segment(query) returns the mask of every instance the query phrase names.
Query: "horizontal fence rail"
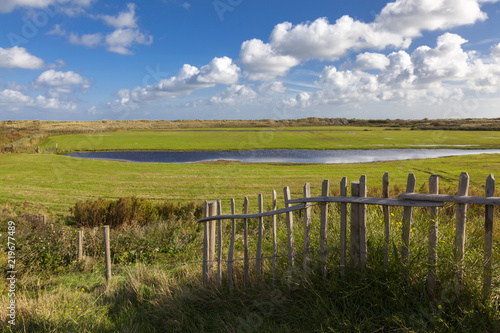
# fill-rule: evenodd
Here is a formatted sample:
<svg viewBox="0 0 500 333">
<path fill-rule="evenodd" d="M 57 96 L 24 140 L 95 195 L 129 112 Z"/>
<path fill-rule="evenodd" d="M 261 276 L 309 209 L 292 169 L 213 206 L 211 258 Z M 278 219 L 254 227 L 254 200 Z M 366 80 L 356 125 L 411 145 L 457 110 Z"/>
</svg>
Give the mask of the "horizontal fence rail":
<svg viewBox="0 0 500 333">
<path fill-rule="evenodd" d="M 439 194 L 438 175 L 431 175 L 429 179 L 429 194 L 415 193 L 416 179 L 413 173 L 408 175 L 406 191 L 395 198 L 389 198 L 389 173 L 384 173 L 382 180 L 382 197 L 367 197 L 366 176 L 361 176 L 360 180 L 351 182 L 351 196 L 347 196 L 347 178 L 343 178 L 340 183 L 340 196 L 329 196 L 330 184 L 326 179 L 322 185 L 321 196 L 311 196 L 309 183 L 304 186 L 303 198 L 291 199 L 289 187 L 283 189 L 285 208 L 277 209 L 277 191 L 273 191 L 272 211 L 263 212 L 263 195 L 258 196 L 259 213 L 248 214 L 248 198 L 244 197 L 244 214 L 235 214 L 234 199 L 231 199 L 231 214 L 222 214 L 221 201 L 206 201 L 205 206 L 205 217 L 197 221 L 204 224 L 204 235 L 203 281 L 207 283 L 211 280 L 213 266 L 217 263 L 217 285 L 222 284 L 222 228 L 222 220 L 232 220 L 232 226 L 227 265 L 228 284 L 231 290 L 234 284 L 233 273 L 233 263 L 238 260 L 244 261 L 243 281 L 245 287 L 249 285 L 250 260 L 255 260 L 255 273 L 260 282 L 263 278 L 263 259 L 272 259 L 272 270 L 273 284 L 276 280 L 277 258 L 288 257 L 287 279 L 291 277 L 295 269 L 295 257 L 300 253 L 303 257 L 302 266 L 303 274 L 308 275 L 310 270 L 312 252 L 319 252 L 320 270 L 323 277 L 327 277 L 328 225 L 328 205 L 334 203 L 340 204 L 339 233 L 339 248 L 334 250 L 340 253 L 340 275 L 343 276 L 348 263 L 347 250 L 350 254 L 350 265 L 364 267 L 367 262 L 367 205 L 377 205 L 382 207 L 384 231 L 383 262 L 384 268 L 388 267 L 390 248 L 391 206 L 404 208 L 401 224 L 402 229 L 401 264 L 404 273 L 409 263 L 410 238 L 412 227 L 413 208 L 427 208 L 429 213 L 427 290 L 433 297 L 436 293 L 438 251 L 438 231 L 437 210 L 446 203 L 456 204 L 457 210 L 456 215 L 454 255 L 456 291 L 460 292 L 463 283 L 464 257 L 466 234 L 465 230 L 468 204 L 485 205 L 485 224 L 483 282 L 483 293 L 486 298 L 490 294 L 492 279 L 493 222 L 494 206 L 500 205 L 500 197 L 494 197 L 495 179 L 492 174 L 487 178 L 485 189 L 485 196 L 468 196 L 469 177 L 467 173 L 462 173 L 459 180 L 458 195 L 447 195 Z M 277 255 L 277 223 L 276 216 L 280 214 L 286 214 L 287 242 L 287 255 Z M 311 250 L 311 208 L 313 204 L 320 205 L 319 250 Z M 294 211 L 300 211 L 303 229 L 303 251 L 296 253 L 294 241 Z M 263 234 L 267 224 L 263 217 L 272 217 L 270 224 L 272 235 L 272 256 L 263 256 Z M 251 257 L 249 250 L 249 234 L 248 227 L 250 219 L 258 219 L 256 254 Z M 236 228 L 241 222 L 243 227 L 243 259 L 235 259 Z M 350 225 L 348 221 L 348 205 L 350 205 Z M 349 247 L 347 236 L 348 227 L 350 230 Z M 217 243 L 217 259 L 214 258 Z"/>
</svg>

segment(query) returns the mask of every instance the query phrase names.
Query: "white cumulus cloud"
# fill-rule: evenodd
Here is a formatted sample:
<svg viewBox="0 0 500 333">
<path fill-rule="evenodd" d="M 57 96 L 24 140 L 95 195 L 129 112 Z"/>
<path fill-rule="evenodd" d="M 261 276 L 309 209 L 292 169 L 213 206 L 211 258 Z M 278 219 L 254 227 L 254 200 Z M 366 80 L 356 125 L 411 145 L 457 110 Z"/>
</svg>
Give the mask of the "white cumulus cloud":
<svg viewBox="0 0 500 333">
<path fill-rule="evenodd" d="M 121 89 L 117 94 L 118 98 L 114 101 L 107 104 L 111 107 L 120 107 L 133 108 L 138 106 L 143 103 L 175 98 L 189 95 L 196 90 L 213 87 L 218 84 L 229 85 L 237 83 L 240 75 L 240 69 L 229 57 L 216 58 L 208 64 L 199 68 L 186 64 L 180 69 L 177 75 L 166 79 L 160 80 L 157 84 L 144 87 L 137 87 L 133 90 L 127 89 Z"/>
<path fill-rule="evenodd" d="M 81 12 L 82 9 L 90 6 L 95 0 L 2 0 L 0 3 L 0 13 L 8 13 L 12 11 L 17 8 L 45 8 L 52 5 L 55 6 L 60 6 L 60 9 L 67 14 L 72 15 Z"/>
<path fill-rule="evenodd" d="M 121 12 L 116 16 L 107 15 L 103 15 L 99 16 L 105 23 L 113 27 L 118 29 L 125 28 L 137 28 L 137 19 L 135 15 L 135 8 L 136 10 L 135 4 L 129 3 L 127 6 L 128 11 Z"/>
<path fill-rule="evenodd" d="M 269 45 L 258 39 L 252 39 L 243 43 L 240 52 L 240 60 L 243 64 L 250 80 L 254 81 L 261 80 L 272 80 L 278 76 L 285 76 L 291 68 L 298 65 L 300 61 L 292 56 L 288 55 L 281 55 Z"/>
<path fill-rule="evenodd" d="M 34 82 L 35 86 L 42 88 L 42 89 L 47 88 L 52 89 L 52 92 L 59 93 L 70 93 L 78 86 L 85 92 L 89 89 L 90 85 L 88 79 L 84 78 L 79 74 L 72 71 L 63 72 L 51 69 L 42 73 Z"/>
<path fill-rule="evenodd" d="M 39 69 L 44 67 L 44 61 L 36 56 L 30 54 L 25 48 L 21 47 L 13 46 L 15 47 L 5 49 L 0 47 L 0 68 L 12 68 L 35 69 Z"/>
<path fill-rule="evenodd" d="M 398 0 L 389 3 L 385 6 L 377 17 L 375 23 L 379 25 L 383 29 L 409 37 L 415 37 L 420 35 L 422 31 L 426 30 L 430 31 L 447 29 L 459 26 L 471 24 L 487 19 L 487 15 L 481 11 L 480 3 L 486 1 L 470 0 Z M 487 1 L 490 2 L 495 2 L 499 0 Z"/>
<path fill-rule="evenodd" d="M 251 88 L 247 86 L 243 85 L 232 85 L 220 92 L 219 92 L 214 96 L 209 101 L 214 104 L 234 104 L 237 102 L 241 102 L 245 100 L 249 100 L 257 98 L 257 93 Z"/>
<path fill-rule="evenodd" d="M 386 56 L 382 54 L 376 53 L 365 52 L 357 55 L 356 60 L 356 66 L 358 69 L 365 70 L 376 69 L 383 70 L 388 66 L 390 62 Z"/>
<path fill-rule="evenodd" d="M 320 18 L 310 23 L 299 24 L 295 26 L 288 22 L 278 24 L 274 29 L 271 35 L 271 45 L 281 53 L 293 56 L 303 60 L 319 59 L 324 60 L 337 60 L 346 55 L 349 50 L 359 51 L 365 49 L 383 49 L 389 46 L 405 48 L 409 46 L 409 41 L 403 36 L 397 33 L 393 33 L 382 29 L 378 29 L 377 25 L 364 23 L 353 19 L 348 16 L 343 16 L 333 24 L 330 24 L 327 18 Z"/>
</svg>

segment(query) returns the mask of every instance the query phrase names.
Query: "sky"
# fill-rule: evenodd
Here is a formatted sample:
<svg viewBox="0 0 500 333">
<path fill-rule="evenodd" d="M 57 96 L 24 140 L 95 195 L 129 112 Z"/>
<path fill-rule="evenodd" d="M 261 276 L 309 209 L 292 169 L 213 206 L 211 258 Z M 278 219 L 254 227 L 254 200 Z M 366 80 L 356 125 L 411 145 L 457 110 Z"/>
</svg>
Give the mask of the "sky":
<svg viewBox="0 0 500 333">
<path fill-rule="evenodd" d="M 207 0 L 162 0 L 105 2 L 101 0 L 1 0 L 0 5 L 0 120 L 39 120 L 218 119 L 290 119 L 312 117 L 374 119 L 397 119 L 500 117 L 500 0 L 396 0 L 392 2 L 375 0 Z"/>
</svg>

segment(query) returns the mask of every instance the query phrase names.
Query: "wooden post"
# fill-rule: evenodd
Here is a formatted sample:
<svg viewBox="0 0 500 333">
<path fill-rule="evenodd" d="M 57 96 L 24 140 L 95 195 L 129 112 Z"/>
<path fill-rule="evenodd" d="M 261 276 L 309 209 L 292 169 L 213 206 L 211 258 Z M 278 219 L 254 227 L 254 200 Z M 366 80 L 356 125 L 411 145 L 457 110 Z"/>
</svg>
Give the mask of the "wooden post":
<svg viewBox="0 0 500 333">
<path fill-rule="evenodd" d="M 103 227 L 104 239 L 105 259 L 105 267 L 106 281 L 110 281 L 111 277 L 111 262 L 110 241 L 110 230 L 109 225 L 107 225 Z"/>
<path fill-rule="evenodd" d="M 208 263 L 209 267 L 209 271 L 211 271 L 214 265 L 215 258 L 216 238 L 216 221 L 212 219 L 209 223 L 209 259 Z M 209 203 L 209 216 L 215 216 L 217 211 L 217 203 L 216 201 L 212 201 L 210 202 Z"/>
<path fill-rule="evenodd" d="M 47 222 L 46 215 L 42 215 L 42 223 L 45 225 Z"/>
<path fill-rule="evenodd" d="M 325 278 L 327 277 L 327 265 L 326 267 L 327 259 L 327 233 L 328 213 L 329 207 L 328 203 L 324 202 L 325 203 L 321 203 L 320 224 L 320 257 L 322 277 Z M 322 184 L 322 196 L 329 196 L 329 180 L 324 180 Z"/>
<path fill-rule="evenodd" d="M 78 231 L 77 246 L 78 250 L 77 253 L 78 261 L 81 261 L 83 258 L 83 230 L 79 230 L 81 231 Z"/>
<path fill-rule="evenodd" d="M 209 258 L 209 244 L 210 244 L 209 240 L 210 236 L 209 229 L 209 221 L 205 222 L 204 223 L 204 229 L 203 252 L 203 256 L 202 277 L 203 283 L 207 284 L 209 279 L 209 262 L 208 264 Z M 207 217 L 209 216 L 209 212 L 208 203 L 206 200 L 204 203 L 204 216 Z"/>
<path fill-rule="evenodd" d="M 264 218 L 263 217 L 259 217 L 258 234 L 258 240 L 256 254 L 256 274 L 258 278 L 262 278 L 262 260 L 263 254 L 262 250 L 263 244 L 264 222 Z M 262 194 L 258 194 L 258 199 L 259 213 L 263 213 L 263 198 Z"/>
<path fill-rule="evenodd" d="M 492 279 L 491 272 L 492 245 L 493 243 L 493 228 L 494 206 L 488 204 L 485 208 L 485 233 L 484 256 L 483 291 L 484 298 L 488 298 L 490 293 Z M 495 179 L 493 174 L 490 174 L 487 179 L 486 183 L 485 192 L 486 197 L 493 197 L 495 190 Z"/>
<path fill-rule="evenodd" d="M 340 222 L 340 271 L 342 277 L 345 273 L 345 269 L 347 258 L 346 260 L 347 242 L 347 203 L 340 203 L 340 213 L 341 217 Z M 340 183 L 340 196 L 347 196 L 347 178 L 343 177 Z"/>
<path fill-rule="evenodd" d="M 214 259 L 215 253 L 215 236 L 216 234 L 215 221 L 211 220 L 204 223 L 204 242 L 203 265 L 203 282 L 208 283 L 209 281 Z M 217 211 L 217 202 L 213 201 L 209 202 L 205 201 L 205 217 L 215 216 Z"/>
<path fill-rule="evenodd" d="M 437 207 L 430 207 L 429 239 L 429 243 L 428 252 L 429 252 L 428 263 L 429 267 L 428 272 L 428 280 L 427 286 L 428 292 L 434 299 L 436 294 L 437 261 L 438 230 L 438 226 Z M 439 179 L 437 175 L 434 174 L 429 177 L 429 194 L 438 194 L 439 190 Z"/>
<path fill-rule="evenodd" d="M 286 212 L 287 222 L 287 226 L 288 248 L 288 273 L 289 277 L 293 274 L 294 262 L 295 253 L 294 246 L 293 219 L 293 212 Z M 289 187 L 284 187 L 284 193 L 285 207 L 291 207 L 291 204 L 286 204 L 286 200 L 287 201 L 291 199 L 290 191 Z M 289 280 L 289 288 L 290 286 L 290 278 Z"/>
<path fill-rule="evenodd" d="M 273 270 L 273 287 L 275 286 L 276 282 L 276 278 L 277 256 L 277 216 L 273 214 L 272 219 L 272 230 L 273 252 L 273 264 L 272 262 Z M 273 190 L 272 195 L 272 209 L 273 211 L 277 210 L 277 194 L 275 190 Z"/>
<path fill-rule="evenodd" d="M 383 265 L 385 270 L 387 270 L 389 261 L 390 233 L 390 210 L 391 212 L 390 206 L 386 205 L 382 206 L 383 210 L 384 220 L 384 252 Z M 382 196 L 385 198 L 389 198 L 389 173 L 385 172 L 382 179 L 383 185 L 383 191 Z"/>
<path fill-rule="evenodd" d="M 351 260 L 351 265 L 358 265 L 360 262 L 360 251 L 359 244 L 360 246 L 359 223 L 359 204 L 351 204 L 351 229 L 350 238 Z M 352 181 L 351 184 L 351 197 L 359 197 L 359 192 L 360 185 L 359 181 Z"/>
<path fill-rule="evenodd" d="M 466 222 L 467 204 L 457 204 L 456 223 L 455 248 L 455 261 L 457 265 L 456 280 L 456 287 L 457 293 L 460 293 L 462 288 L 464 261 Z M 460 174 L 458 194 L 460 196 L 468 196 L 469 179 L 469 175 L 465 172 Z"/>
<path fill-rule="evenodd" d="M 403 265 L 406 266 L 409 261 L 409 253 L 410 237 L 411 227 L 412 211 L 412 207 L 404 207 L 402 227 L 402 231 L 403 245 L 401 251 L 401 256 Z M 415 191 L 416 181 L 415 174 L 411 173 L 408 175 L 406 193 L 412 193 Z"/>
<path fill-rule="evenodd" d="M 310 240 L 311 218 L 311 204 L 306 202 L 306 206 L 304 210 L 304 246 L 303 269 L 306 276 L 307 276 L 309 272 L 310 260 L 310 252 L 309 254 L 310 246 Z M 303 190 L 304 198 L 310 198 L 310 184 L 306 183 Z"/>
<path fill-rule="evenodd" d="M 246 217 L 244 220 L 244 288 L 248 287 L 249 283 L 249 263 L 248 242 L 248 220 Z M 244 214 L 248 214 L 248 208 L 249 204 L 248 197 L 244 197 Z"/>
<path fill-rule="evenodd" d="M 366 204 L 361 204 L 357 207 L 359 207 L 359 229 L 360 243 L 359 247 L 360 251 L 360 262 L 362 266 L 366 266 L 367 262 L 367 255 L 368 251 L 367 247 L 366 218 Z M 359 197 L 366 197 L 367 195 L 366 178 L 365 174 L 360 177 L 359 190 Z"/>
<path fill-rule="evenodd" d="M 230 290 L 232 290 L 234 285 L 233 278 L 233 274 L 234 252 L 235 243 L 236 231 L 236 223 L 235 219 L 232 219 L 232 229 L 231 238 L 228 256 L 228 283 Z M 235 216 L 235 200 L 231 198 L 231 214 Z"/>
<path fill-rule="evenodd" d="M 217 222 L 218 237 L 217 246 L 218 250 L 217 269 L 217 285 L 220 287 L 222 283 L 222 220 L 219 219 Z M 221 204 L 221 200 L 217 200 L 217 215 L 222 215 Z"/>
</svg>

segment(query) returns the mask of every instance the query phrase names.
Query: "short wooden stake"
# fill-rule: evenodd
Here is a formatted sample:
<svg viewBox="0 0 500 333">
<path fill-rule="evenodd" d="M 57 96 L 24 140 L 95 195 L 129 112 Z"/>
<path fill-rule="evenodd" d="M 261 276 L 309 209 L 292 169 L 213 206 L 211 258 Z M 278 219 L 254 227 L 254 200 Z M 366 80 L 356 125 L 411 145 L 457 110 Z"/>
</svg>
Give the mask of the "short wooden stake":
<svg viewBox="0 0 500 333">
<path fill-rule="evenodd" d="M 492 256 L 493 238 L 493 228 L 494 206 L 490 205 L 485 206 L 485 236 L 484 253 L 483 294 L 484 298 L 488 298 L 490 294 L 492 279 L 492 267 L 491 260 Z M 490 174 L 487 179 L 486 184 L 485 192 L 486 197 L 493 197 L 495 190 L 495 179 L 493 174 Z"/>
<path fill-rule="evenodd" d="M 103 227 L 104 239 L 105 259 L 105 267 L 106 281 L 110 281 L 112 275 L 111 270 L 111 262 L 110 241 L 110 229 L 109 225 L 107 225 Z"/>
<path fill-rule="evenodd" d="M 457 293 L 460 293 L 462 289 L 462 285 L 464 264 L 465 236 L 466 238 L 466 224 L 467 204 L 457 204 L 456 223 L 455 248 L 455 262 L 457 266 L 456 279 L 456 287 Z M 458 196 L 468 196 L 469 180 L 469 175 L 464 171 L 460 176 L 459 183 Z"/>
<path fill-rule="evenodd" d="M 328 214 L 329 206 L 327 202 L 321 203 L 320 222 L 320 257 L 322 277 L 325 278 L 327 277 L 327 232 Z M 322 184 L 322 196 L 329 196 L 329 180 L 324 180 Z"/>
<path fill-rule="evenodd" d="M 77 247 L 78 248 L 77 253 L 78 261 L 81 261 L 83 258 L 83 233 L 84 233 L 81 229 L 79 232 L 78 230 Z"/>
<path fill-rule="evenodd" d="M 428 258 L 428 276 L 427 287 L 429 295 L 435 298 L 436 294 L 437 262 L 438 230 L 438 222 L 437 207 L 430 207 L 429 237 Z M 439 180 L 438 176 L 434 174 L 430 176 L 429 181 L 429 194 L 439 194 Z"/>
</svg>

